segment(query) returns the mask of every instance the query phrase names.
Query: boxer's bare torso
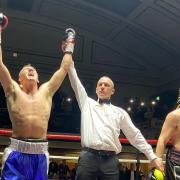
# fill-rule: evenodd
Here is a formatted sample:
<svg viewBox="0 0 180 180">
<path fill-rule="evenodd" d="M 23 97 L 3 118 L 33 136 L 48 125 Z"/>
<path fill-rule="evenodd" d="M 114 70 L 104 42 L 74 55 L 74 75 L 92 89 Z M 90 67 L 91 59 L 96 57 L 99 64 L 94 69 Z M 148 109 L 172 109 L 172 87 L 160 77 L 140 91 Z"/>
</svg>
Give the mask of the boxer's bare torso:
<svg viewBox="0 0 180 180">
<path fill-rule="evenodd" d="M 156 153 L 158 157 L 162 157 L 165 151 L 166 146 L 169 141 L 171 141 L 172 144 L 174 149 L 178 151 L 180 151 L 180 117 L 180 108 L 169 113 L 166 118 L 161 131 L 158 141 L 156 149 Z"/>
<path fill-rule="evenodd" d="M 46 89 L 45 85 L 42 86 L 35 92 L 27 94 L 19 87 L 19 85 L 14 82 L 13 89 L 9 94 L 8 92 L 7 100 L 7 104 L 10 117 L 12 124 L 13 133 L 12 136 L 18 138 L 31 138 L 46 139 L 47 130 L 48 124 L 51 108 L 52 102 L 52 98 L 48 93 Z"/>
</svg>

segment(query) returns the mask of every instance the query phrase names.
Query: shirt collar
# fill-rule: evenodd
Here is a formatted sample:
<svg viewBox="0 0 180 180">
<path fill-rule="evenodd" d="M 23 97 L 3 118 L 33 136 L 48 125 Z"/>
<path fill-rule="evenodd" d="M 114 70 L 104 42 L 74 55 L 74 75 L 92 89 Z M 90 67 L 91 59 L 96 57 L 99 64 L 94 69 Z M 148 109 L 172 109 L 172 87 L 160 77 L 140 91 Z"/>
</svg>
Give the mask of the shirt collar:
<svg viewBox="0 0 180 180">
<path fill-rule="evenodd" d="M 111 99 L 98 99 L 97 102 L 102 105 L 105 104 L 109 105 L 110 103 L 111 105 Z"/>
</svg>

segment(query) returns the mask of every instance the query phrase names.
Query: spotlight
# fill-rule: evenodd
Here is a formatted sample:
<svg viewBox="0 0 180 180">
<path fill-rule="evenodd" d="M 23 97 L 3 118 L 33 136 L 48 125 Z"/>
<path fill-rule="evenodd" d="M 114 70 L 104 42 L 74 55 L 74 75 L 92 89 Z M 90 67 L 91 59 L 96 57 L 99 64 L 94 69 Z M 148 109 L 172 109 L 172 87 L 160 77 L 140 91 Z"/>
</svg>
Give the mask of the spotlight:
<svg viewBox="0 0 180 180">
<path fill-rule="evenodd" d="M 18 54 L 16 52 L 12 52 L 14 53 L 12 54 L 14 58 L 17 58 Z"/>
<path fill-rule="evenodd" d="M 156 99 L 156 101 L 160 101 L 160 96 L 157 96 Z"/>
<path fill-rule="evenodd" d="M 70 103 L 72 100 L 69 96 L 68 98 L 67 96 L 66 101 Z"/>
<path fill-rule="evenodd" d="M 129 100 L 130 103 L 134 103 L 134 100 L 132 99 Z"/>
<path fill-rule="evenodd" d="M 152 101 L 151 103 L 152 105 L 156 105 L 156 101 Z"/>
</svg>

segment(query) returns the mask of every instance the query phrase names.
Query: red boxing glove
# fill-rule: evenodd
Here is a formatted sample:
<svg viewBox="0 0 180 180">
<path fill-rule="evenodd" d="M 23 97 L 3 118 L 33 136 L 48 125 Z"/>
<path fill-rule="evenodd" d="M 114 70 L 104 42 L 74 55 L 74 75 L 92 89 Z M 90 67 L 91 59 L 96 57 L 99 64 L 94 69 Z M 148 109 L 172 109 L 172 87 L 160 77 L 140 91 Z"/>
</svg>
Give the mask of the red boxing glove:
<svg viewBox="0 0 180 180">
<path fill-rule="evenodd" d="M 7 16 L 3 15 L 3 13 L 0 13 L 0 46 L 1 44 L 1 34 L 2 30 L 3 30 L 7 27 L 8 23 L 8 19 Z"/>
<path fill-rule="evenodd" d="M 1 33 L 3 29 L 4 30 L 7 26 L 8 24 L 8 20 L 7 16 L 6 16 L 2 13 L 0 13 L 0 31 Z"/>
</svg>

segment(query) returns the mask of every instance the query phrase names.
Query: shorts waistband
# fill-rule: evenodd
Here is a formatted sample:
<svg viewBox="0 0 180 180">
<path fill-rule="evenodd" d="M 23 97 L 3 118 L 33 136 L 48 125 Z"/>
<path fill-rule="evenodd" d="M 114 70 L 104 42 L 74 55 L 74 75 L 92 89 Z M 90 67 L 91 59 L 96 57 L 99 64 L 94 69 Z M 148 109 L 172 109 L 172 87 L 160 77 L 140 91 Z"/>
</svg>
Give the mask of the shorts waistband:
<svg viewBox="0 0 180 180">
<path fill-rule="evenodd" d="M 38 139 L 35 139 L 35 141 L 28 141 L 27 139 L 20 140 L 15 138 L 10 138 L 10 142 L 11 140 L 9 147 L 14 150 L 17 151 L 24 153 L 33 154 L 43 154 L 47 152 L 48 150 L 48 142 L 44 140 L 43 142 L 36 141 Z M 28 139 L 31 140 L 33 139 Z"/>
<path fill-rule="evenodd" d="M 22 138 L 16 137 L 18 138 L 15 137 L 11 137 L 14 139 L 27 142 L 36 142 L 34 143 L 41 142 L 48 142 L 48 141 L 44 139 L 40 139 L 26 138 Z"/>
<path fill-rule="evenodd" d="M 98 156 L 105 156 L 106 157 L 111 156 L 115 156 L 116 154 L 116 152 L 114 151 L 98 150 L 87 147 L 83 147 L 82 150 L 90 152 Z"/>
<path fill-rule="evenodd" d="M 171 148 L 169 149 L 168 158 L 173 160 L 180 161 L 180 151 L 175 150 L 174 148 Z"/>
</svg>

